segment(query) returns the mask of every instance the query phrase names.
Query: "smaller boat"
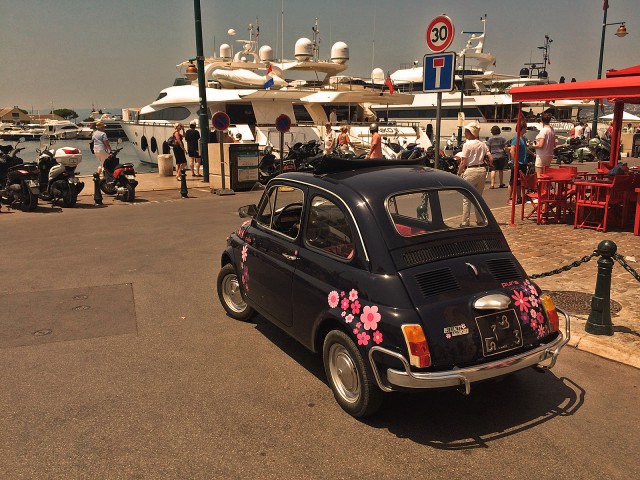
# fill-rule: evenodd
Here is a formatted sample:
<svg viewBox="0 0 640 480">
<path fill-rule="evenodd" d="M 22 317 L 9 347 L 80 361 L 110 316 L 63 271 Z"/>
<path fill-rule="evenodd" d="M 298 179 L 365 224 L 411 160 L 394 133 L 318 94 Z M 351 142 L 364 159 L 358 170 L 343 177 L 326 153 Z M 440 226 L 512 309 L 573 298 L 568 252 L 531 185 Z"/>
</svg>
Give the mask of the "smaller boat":
<svg viewBox="0 0 640 480">
<path fill-rule="evenodd" d="M 94 111 L 93 110 L 90 115 L 91 120 L 88 119 L 80 123 L 80 127 L 90 129 L 91 133 L 85 138 L 90 138 L 95 128 L 95 124 L 98 120 L 105 124 L 105 132 L 109 139 L 116 139 L 121 138 L 128 141 L 128 137 L 122 127 L 122 116 L 112 114 L 108 112 L 102 112 L 102 110 Z M 77 137 L 81 139 L 86 137 Z"/>
<path fill-rule="evenodd" d="M 49 120 L 42 125 L 44 128 L 44 134 L 49 135 L 57 139 L 74 139 L 78 137 L 78 131 L 81 129 L 74 123 L 67 120 Z"/>
</svg>

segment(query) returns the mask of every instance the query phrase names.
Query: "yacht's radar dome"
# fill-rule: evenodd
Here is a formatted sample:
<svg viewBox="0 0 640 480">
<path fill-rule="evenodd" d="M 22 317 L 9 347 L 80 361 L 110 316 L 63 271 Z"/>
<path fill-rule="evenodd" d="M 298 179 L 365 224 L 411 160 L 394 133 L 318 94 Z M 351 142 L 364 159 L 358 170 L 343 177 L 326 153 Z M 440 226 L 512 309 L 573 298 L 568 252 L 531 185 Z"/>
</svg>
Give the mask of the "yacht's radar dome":
<svg viewBox="0 0 640 480">
<path fill-rule="evenodd" d="M 266 62 L 270 62 L 274 59 L 272 46 L 264 45 L 259 49 L 259 55 L 260 61 Z"/>
<path fill-rule="evenodd" d="M 225 43 L 220 45 L 220 57 L 224 59 L 231 59 L 232 55 L 232 51 L 231 46 Z"/>
<path fill-rule="evenodd" d="M 299 38 L 295 44 L 295 58 L 299 61 L 309 61 L 313 56 L 313 42 L 307 38 Z"/>
<path fill-rule="evenodd" d="M 342 64 L 346 63 L 349 59 L 349 48 L 347 44 L 343 42 L 336 42 L 331 49 L 331 60 L 333 63 Z"/>
<path fill-rule="evenodd" d="M 382 68 L 376 68 L 372 70 L 371 77 L 373 82 L 380 81 L 384 81 L 385 77 L 385 74 Z"/>
</svg>

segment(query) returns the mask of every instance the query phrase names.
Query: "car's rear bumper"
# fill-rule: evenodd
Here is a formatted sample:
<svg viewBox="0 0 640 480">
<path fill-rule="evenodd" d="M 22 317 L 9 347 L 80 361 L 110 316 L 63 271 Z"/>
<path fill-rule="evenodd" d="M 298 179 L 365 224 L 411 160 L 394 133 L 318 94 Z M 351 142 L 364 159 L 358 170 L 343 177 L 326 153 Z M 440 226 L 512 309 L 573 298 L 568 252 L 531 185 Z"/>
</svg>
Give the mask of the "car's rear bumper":
<svg viewBox="0 0 640 480">
<path fill-rule="evenodd" d="M 369 352 L 369 358 L 378 386 L 385 391 L 394 391 L 395 387 L 409 389 L 428 389 L 454 387 L 459 387 L 468 395 L 472 383 L 499 377 L 529 367 L 537 365 L 543 368 L 550 369 L 554 366 L 559 352 L 570 339 L 570 319 L 568 314 L 562 310 L 556 309 L 565 316 L 565 335 L 560 332 L 554 340 L 529 351 L 495 361 L 474 366 L 446 371 L 421 373 L 412 372 L 408 361 L 400 354 L 378 346 L 372 347 Z M 390 368 L 386 370 L 386 383 L 382 379 L 374 360 L 376 354 L 389 355 L 401 361 L 404 367 L 404 371 Z M 541 363 L 550 360 L 549 365 L 541 365 Z"/>
</svg>

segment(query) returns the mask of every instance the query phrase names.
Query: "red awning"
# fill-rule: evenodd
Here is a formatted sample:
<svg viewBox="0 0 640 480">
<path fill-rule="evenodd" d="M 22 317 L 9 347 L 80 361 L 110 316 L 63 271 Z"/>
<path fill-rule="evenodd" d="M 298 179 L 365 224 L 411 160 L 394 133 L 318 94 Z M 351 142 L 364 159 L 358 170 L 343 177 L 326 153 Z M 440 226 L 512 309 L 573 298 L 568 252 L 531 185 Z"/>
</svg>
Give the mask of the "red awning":
<svg viewBox="0 0 640 480">
<path fill-rule="evenodd" d="M 606 73 L 606 77 L 609 78 L 625 76 L 640 76 L 640 65 L 629 67 L 624 69 L 616 70 L 608 70 Z"/>
<path fill-rule="evenodd" d="M 640 103 L 640 75 L 629 75 L 597 80 L 530 86 L 512 88 L 510 92 L 514 102 L 534 102 L 558 100 L 578 100 L 602 98 L 608 98 L 611 102 Z"/>
</svg>

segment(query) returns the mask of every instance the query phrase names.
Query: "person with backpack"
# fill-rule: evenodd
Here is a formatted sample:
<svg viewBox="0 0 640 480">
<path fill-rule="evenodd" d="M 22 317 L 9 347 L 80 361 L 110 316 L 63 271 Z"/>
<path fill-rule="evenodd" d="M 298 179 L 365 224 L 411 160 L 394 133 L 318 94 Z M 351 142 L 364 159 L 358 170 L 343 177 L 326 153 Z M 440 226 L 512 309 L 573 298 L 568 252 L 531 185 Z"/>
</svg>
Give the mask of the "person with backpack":
<svg viewBox="0 0 640 480">
<path fill-rule="evenodd" d="M 201 177 L 200 171 L 201 163 L 201 158 L 198 145 L 200 138 L 200 134 L 196 128 L 196 120 L 190 122 L 190 127 L 185 134 L 185 139 L 187 143 L 187 149 L 190 160 L 190 166 L 193 177 Z"/>
</svg>

